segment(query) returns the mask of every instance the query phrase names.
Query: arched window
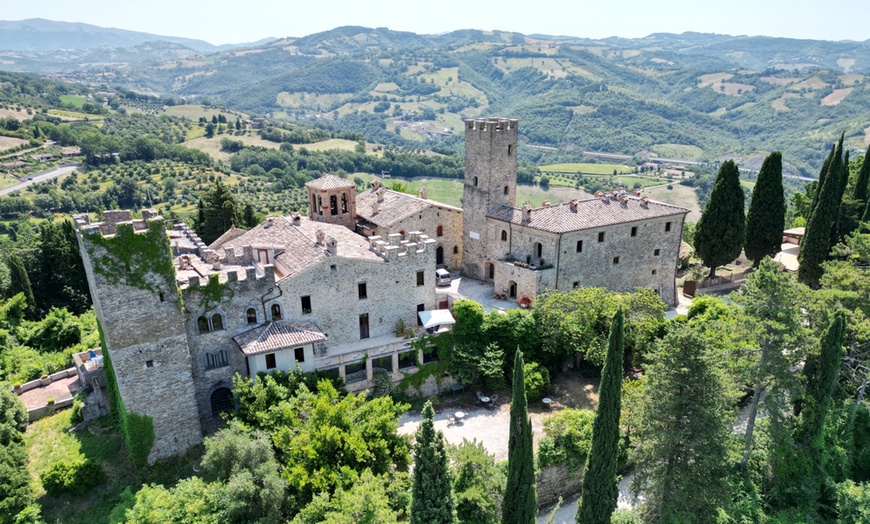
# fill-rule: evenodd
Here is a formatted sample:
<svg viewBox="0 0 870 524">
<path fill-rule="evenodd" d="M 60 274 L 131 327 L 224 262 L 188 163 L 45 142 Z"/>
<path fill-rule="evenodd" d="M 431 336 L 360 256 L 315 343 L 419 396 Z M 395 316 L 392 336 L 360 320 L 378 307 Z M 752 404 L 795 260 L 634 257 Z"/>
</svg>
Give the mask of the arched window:
<svg viewBox="0 0 870 524">
<path fill-rule="evenodd" d="M 488 263 L 487 268 L 487 270 L 488 278 L 493 279 L 494 277 L 494 264 L 492 263 Z"/>
<path fill-rule="evenodd" d="M 507 241 L 508 238 L 506 230 L 502 230 L 501 233 L 501 241 Z"/>
<path fill-rule="evenodd" d="M 272 319 L 273 321 L 282 319 L 281 309 L 280 305 L 276 303 L 271 306 L 271 313 Z"/>
<path fill-rule="evenodd" d="M 442 237 L 443 235 L 443 227 L 442 225 L 438 225 L 436 231 L 436 236 L 438 237 Z"/>
<path fill-rule="evenodd" d="M 215 355 L 211 353 L 205 353 L 204 356 L 204 360 L 205 368 L 208 369 L 212 369 L 216 367 L 217 367 L 216 362 Z"/>
<path fill-rule="evenodd" d="M 475 176 L 473 178 L 473 186 L 476 187 L 478 186 L 478 178 L 479 177 Z"/>
<path fill-rule="evenodd" d="M 512 145 L 508 145 L 508 156 L 511 156 L 512 154 Z"/>
<path fill-rule="evenodd" d="M 223 412 L 234 410 L 234 405 L 232 391 L 228 388 L 222 387 L 217 389 L 211 394 L 210 401 L 212 412 L 213 415 L 217 415 Z"/>
<path fill-rule="evenodd" d="M 346 193 L 342 193 L 341 200 L 341 211 L 342 213 L 346 213 L 348 212 L 347 201 L 347 195 Z"/>
<path fill-rule="evenodd" d="M 215 314 L 212 318 L 212 330 L 222 330 L 223 328 L 222 316 L 219 314 Z"/>
<path fill-rule="evenodd" d="M 536 253 L 538 258 L 541 258 L 542 256 L 542 242 L 541 244 L 540 242 L 536 244 Z"/>
<path fill-rule="evenodd" d="M 400 240 L 405 240 L 406 238 L 406 233 L 404 230 L 400 230 L 402 231 L 399 231 L 400 236 Z"/>
<path fill-rule="evenodd" d="M 330 211 L 331 215 L 337 215 L 338 213 L 338 203 L 337 198 L 334 194 L 329 197 L 330 201 Z"/>
<path fill-rule="evenodd" d="M 317 197 L 317 201 L 316 210 L 320 216 L 323 214 L 322 203 L 322 197 L 318 195 Z"/>
<path fill-rule="evenodd" d="M 256 324 L 257 322 L 257 317 L 256 310 L 253 308 L 248 308 L 246 313 L 247 321 L 248 324 Z"/>
<path fill-rule="evenodd" d="M 504 196 L 509 194 L 509 186 L 504 186 L 503 191 Z"/>
<path fill-rule="evenodd" d="M 453 248 L 453 252 L 454 254 L 458 254 L 459 253 L 458 246 L 455 245 Z"/>
<path fill-rule="evenodd" d="M 216 358 L 216 362 L 218 366 L 224 366 L 228 365 L 228 361 L 227 354 L 226 350 L 219 350 L 217 353 Z"/>
<path fill-rule="evenodd" d="M 208 319 L 204 316 L 200 316 L 197 321 L 199 333 L 206 333 L 210 332 Z"/>
<path fill-rule="evenodd" d="M 315 214 L 316 213 L 318 209 L 317 204 L 317 198 L 314 194 L 311 197 L 311 214 Z"/>
</svg>

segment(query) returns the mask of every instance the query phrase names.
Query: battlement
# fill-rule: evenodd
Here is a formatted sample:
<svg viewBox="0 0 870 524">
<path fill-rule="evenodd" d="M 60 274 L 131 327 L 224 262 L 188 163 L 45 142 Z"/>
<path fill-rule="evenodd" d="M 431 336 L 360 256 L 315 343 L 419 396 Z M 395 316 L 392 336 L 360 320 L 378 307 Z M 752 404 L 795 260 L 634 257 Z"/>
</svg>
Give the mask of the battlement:
<svg viewBox="0 0 870 524">
<path fill-rule="evenodd" d="M 488 118 L 470 119 L 465 121 L 466 131 L 495 132 L 500 132 L 509 131 L 517 134 L 518 126 L 518 119 L 512 119 L 493 117 Z"/>
<path fill-rule="evenodd" d="M 78 214 L 73 216 L 73 222 L 75 227 L 80 230 L 83 235 L 101 234 L 104 236 L 112 236 L 116 234 L 119 226 L 126 225 L 130 225 L 134 231 L 143 231 L 148 230 L 148 223 L 155 221 L 163 221 L 163 217 L 153 210 L 147 209 L 143 211 L 143 219 L 133 219 L 130 210 L 112 210 L 103 212 L 104 221 L 91 223 L 89 214 Z"/>
<path fill-rule="evenodd" d="M 429 246 L 437 242 L 419 231 L 414 231 L 409 233 L 408 240 L 402 240 L 401 235 L 396 233 L 388 235 L 388 240 L 384 241 L 382 237 L 378 235 L 369 237 L 370 246 L 370 250 L 377 254 L 388 261 L 400 261 L 425 257 Z"/>
<path fill-rule="evenodd" d="M 261 267 L 249 266 L 241 268 L 229 269 L 224 272 L 218 273 L 212 273 L 206 276 L 196 275 L 187 276 L 186 282 L 182 282 L 181 289 L 196 289 L 207 286 L 212 275 L 217 275 L 219 283 L 231 286 L 239 282 L 254 283 L 255 285 L 264 284 L 268 284 L 271 288 L 275 283 L 275 269 L 274 265 L 269 264 Z M 240 270 L 244 270 L 244 278 L 240 280 Z"/>
</svg>

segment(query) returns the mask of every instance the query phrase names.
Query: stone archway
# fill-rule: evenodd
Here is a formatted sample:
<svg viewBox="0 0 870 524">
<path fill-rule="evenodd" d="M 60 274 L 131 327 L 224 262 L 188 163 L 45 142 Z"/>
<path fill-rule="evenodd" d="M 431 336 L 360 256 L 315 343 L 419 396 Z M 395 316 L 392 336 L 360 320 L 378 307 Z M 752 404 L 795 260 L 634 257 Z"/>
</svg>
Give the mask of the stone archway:
<svg viewBox="0 0 870 524">
<path fill-rule="evenodd" d="M 229 387 L 218 387 L 210 394 L 210 402 L 212 415 L 216 416 L 224 412 L 233 410 L 235 408 L 232 391 Z"/>
<path fill-rule="evenodd" d="M 514 299 L 517 298 L 517 284 L 516 282 L 511 280 L 512 281 L 508 281 L 509 297 Z"/>
<path fill-rule="evenodd" d="M 436 265 L 440 265 L 444 264 L 444 250 L 442 246 L 439 246 L 436 250 Z"/>
</svg>

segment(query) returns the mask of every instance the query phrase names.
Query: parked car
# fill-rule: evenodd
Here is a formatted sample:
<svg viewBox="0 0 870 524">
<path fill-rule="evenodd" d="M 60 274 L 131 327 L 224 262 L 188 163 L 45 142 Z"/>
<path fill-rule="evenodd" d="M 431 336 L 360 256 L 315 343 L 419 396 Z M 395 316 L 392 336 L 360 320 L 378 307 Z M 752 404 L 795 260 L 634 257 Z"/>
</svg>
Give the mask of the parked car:
<svg viewBox="0 0 870 524">
<path fill-rule="evenodd" d="M 436 269 L 436 286 L 448 286 L 451 284 L 452 280 L 451 274 L 447 270 L 443 269 Z"/>
</svg>

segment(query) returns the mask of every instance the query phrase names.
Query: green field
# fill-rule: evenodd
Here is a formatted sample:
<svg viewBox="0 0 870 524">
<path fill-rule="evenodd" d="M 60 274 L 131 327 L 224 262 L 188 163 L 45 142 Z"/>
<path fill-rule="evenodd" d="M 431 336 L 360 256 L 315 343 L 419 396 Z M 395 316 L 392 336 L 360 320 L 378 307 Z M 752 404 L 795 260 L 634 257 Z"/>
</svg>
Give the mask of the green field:
<svg viewBox="0 0 870 524">
<path fill-rule="evenodd" d="M 187 104 L 185 105 L 167 106 L 164 111 L 167 115 L 183 117 L 196 121 L 203 117 L 210 121 L 212 117 L 220 114 L 224 114 L 232 125 L 237 117 L 241 117 L 243 120 L 247 118 L 246 114 L 237 112 L 204 107 L 200 105 L 195 105 Z"/>
<path fill-rule="evenodd" d="M 552 164 L 539 166 L 540 170 L 544 172 L 565 173 L 600 174 L 612 174 L 615 170 L 619 173 L 628 173 L 633 170 L 629 166 L 622 164 L 596 163 L 562 163 L 560 164 Z"/>
<path fill-rule="evenodd" d="M 81 109 L 87 100 L 85 97 L 76 95 L 61 95 L 59 98 L 63 104 L 69 105 L 77 109 Z"/>
</svg>

